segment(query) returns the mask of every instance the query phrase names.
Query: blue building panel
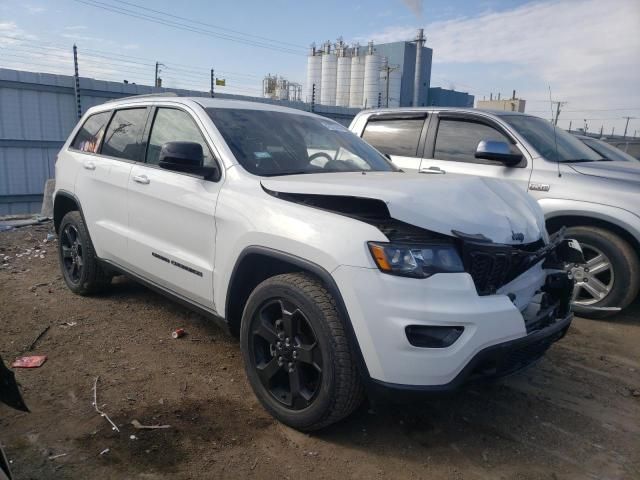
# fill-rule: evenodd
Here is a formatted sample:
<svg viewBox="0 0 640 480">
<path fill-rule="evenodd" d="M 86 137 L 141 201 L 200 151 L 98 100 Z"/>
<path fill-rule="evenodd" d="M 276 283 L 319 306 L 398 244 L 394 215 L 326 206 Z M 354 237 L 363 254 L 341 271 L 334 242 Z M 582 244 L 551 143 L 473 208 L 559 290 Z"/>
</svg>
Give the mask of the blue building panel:
<svg viewBox="0 0 640 480">
<path fill-rule="evenodd" d="M 466 108 L 474 106 L 474 96 L 467 93 L 453 90 L 444 89 L 440 87 L 434 87 L 429 89 L 428 94 L 428 99 L 427 106 L 452 107 L 457 107 Z"/>
</svg>

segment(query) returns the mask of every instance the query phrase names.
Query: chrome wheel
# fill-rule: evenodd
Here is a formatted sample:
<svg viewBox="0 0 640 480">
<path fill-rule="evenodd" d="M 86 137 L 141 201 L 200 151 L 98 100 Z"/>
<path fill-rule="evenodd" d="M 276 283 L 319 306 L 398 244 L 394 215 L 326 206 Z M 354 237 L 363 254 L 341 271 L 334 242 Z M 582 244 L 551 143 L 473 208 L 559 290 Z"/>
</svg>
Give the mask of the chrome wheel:
<svg viewBox="0 0 640 480">
<path fill-rule="evenodd" d="M 79 283 L 82 276 L 82 272 L 84 267 L 83 248 L 78 230 L 73 224 L 67 224 L 64 228 L 60 237 L 60 243 L 62 262 L 66 274 L 70 281 L 75 284 Z"/>
<path fill-rule="evenodd" d="M 602 251 L 590 245 L 585 244 L 581 242 L 581 246 L 587 263 L 582 265 L 576 264 L 569 265 L 568 268 L 572 275 L 574 283 L 574 288 L 572 298 L 573 304 L 586 306 L 595 304 L 605 299 L 610 293 L 613 287 L 614 281 L 614 272 L 611 261 Z"/>
</svg>

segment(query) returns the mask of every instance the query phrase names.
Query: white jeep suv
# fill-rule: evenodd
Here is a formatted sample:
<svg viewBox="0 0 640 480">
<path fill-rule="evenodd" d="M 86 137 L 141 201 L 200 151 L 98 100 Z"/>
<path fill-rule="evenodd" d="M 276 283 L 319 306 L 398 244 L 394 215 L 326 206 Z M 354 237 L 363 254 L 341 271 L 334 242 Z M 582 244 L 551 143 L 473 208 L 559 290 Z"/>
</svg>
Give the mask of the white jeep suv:
<svg viewBox="0 0 640 480">
<path fill-rule="evenodd" d="M 571 280 L 560 268 L 564 260 L 581 255 L 561 234 L 548 238 L 541 209 L 525 192 L 501 180 L 463 176 L 402 173 L 377 151 L 337 122 L 308 113 L 264 104 L 213 99 L 141 96 L 111 102 L 89 109 L 57 156 L 54 221 L 59 240 L 59 257 L 65 281 L 71 290 L 83 296 L 106 286 L 114 274 L 125 273 L 223 324 L 239 337 L 248 380 L 264 407 L 282 422 L 304 431 L 321 428 L 349 415 L 360 403 L 365 393 L 449 390 L 476 376 L 509 374 L 535 361 L 569 328 Z"/>
</svg>

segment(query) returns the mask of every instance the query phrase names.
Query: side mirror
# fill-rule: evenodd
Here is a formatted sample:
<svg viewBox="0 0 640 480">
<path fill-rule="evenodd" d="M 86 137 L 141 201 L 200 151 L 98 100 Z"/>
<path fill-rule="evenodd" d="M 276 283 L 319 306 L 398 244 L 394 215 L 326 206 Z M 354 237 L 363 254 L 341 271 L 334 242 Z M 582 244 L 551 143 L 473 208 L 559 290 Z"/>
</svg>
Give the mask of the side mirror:
<svg viewBox="0 0 640 480">
<path fill-rule="evenodd" d="M 475 154 L 475 158 L 493 160 L 495 160 L 503 163 L 507 166 L 516 166 L 522 159 L 522 154 L 519 153 L 513 154 L 508 143 L 500 141 L 486 140 L 479 142 Z"/>
<path fill-rule="evenodd" d="M 207 179 L 212 178 L 216 178 L 218 173 L 218 168 L 214 166 L 204 166 L 204 158 L 202 146 L 198 143 L 194 142 L 168 142 L 163 144 L 159 156 L 159 166 L 164 169 L 200 175 Z"/>
</svg>

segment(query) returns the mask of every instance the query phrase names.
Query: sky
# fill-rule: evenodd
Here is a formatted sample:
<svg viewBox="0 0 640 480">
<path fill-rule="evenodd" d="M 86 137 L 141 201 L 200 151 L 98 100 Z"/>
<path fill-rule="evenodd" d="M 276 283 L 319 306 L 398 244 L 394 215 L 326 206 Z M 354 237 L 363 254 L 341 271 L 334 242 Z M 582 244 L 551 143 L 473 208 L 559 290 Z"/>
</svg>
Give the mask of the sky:
<svg viewBox="0 0 640 480">
<path fill-rule="evenodd" d="M 589 131 L 623 132 L 627 116 L 631 116 L 628 134 L 640 133 L 640 0 L 554 0 L 536 1 L 514 0 L 394 0 L 298 2 L 281 0 L 262 1 L 158 0 L 0 0 L 0 67 L 73 74 L 71 47 L 77 43 L 81 76 L 153 85 L 156 61 L 162 62 L 161 75 L 165 86 L 203 90 L 209 89 L 210 68 L 227 81 L 227 87 L 217 87 L 220 92 L 260 95 L 262 77 L 270 72 L 304 84 L 306 71 L 306 53 L 310 44 L 343 38 L 347 42 L 379 42 L 412 40 L 418 27 L 425 28 L 426 45 L 434 50 L 431 85 L 469 92 L 479 99 L 500 93 L 509 97 L 514 89 L 527 101 L 527 112 L 550 119 L 551 99 L 564 102 L 558 123 L 562 128 L 587 126 Z M 145 20 L 151 14 L 158 22 Z"/>
</svg>

